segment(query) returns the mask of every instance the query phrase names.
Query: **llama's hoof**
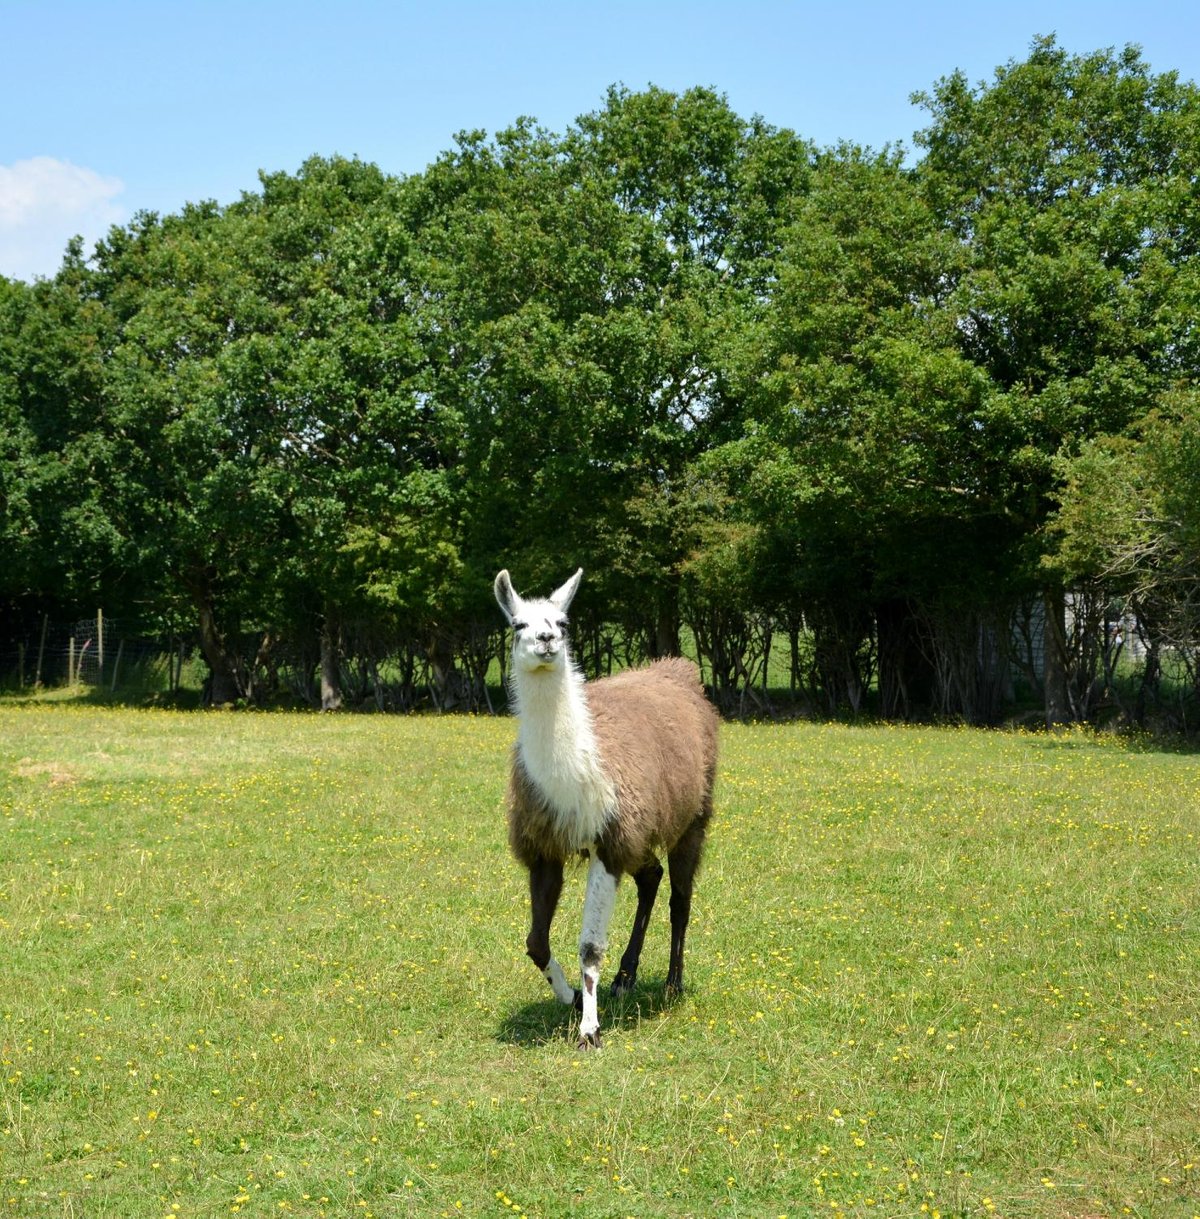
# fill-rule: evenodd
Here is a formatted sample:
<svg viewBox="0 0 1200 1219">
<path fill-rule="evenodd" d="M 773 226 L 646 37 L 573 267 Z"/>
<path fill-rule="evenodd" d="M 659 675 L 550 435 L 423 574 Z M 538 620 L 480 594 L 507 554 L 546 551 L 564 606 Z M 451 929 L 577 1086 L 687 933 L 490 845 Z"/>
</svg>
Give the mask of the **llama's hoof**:
<svg viewBox="0 0 1200 1219">
<path fill-rule="evenodd" d="M 670 980 L 668 980 L 664 989 L 664 997 L 667 1002 L 673 1002 L 677 1000 L 681 997 L 683 992 L 682 983 Z"/>
<path fill-rule="evenodd" d="M 632 992 L 634 988 L 636 977 L 621 973 L 612 981 L 610 992 L 613 998 L 619 999 L 623 998 Z"/>
<path fill-rule="evenodd" d="M 602 1048 L 602 1042 L 598 1029 L 596 1032 L 582 1035 L 579 1040 L 577 1046 L 577 1051 L 585 1051 Z"/>
</svg>

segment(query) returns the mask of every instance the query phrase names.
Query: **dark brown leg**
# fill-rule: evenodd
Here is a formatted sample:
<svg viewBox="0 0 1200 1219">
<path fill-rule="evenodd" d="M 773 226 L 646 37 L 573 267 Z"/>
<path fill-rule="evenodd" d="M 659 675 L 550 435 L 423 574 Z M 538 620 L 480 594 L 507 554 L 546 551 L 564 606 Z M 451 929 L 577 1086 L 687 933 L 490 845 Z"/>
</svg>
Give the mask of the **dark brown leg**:
<svg viewBox="0 0 1200 1219">
<path fill-rule="evenodd" d="M 704 842 L 705 828 L 703 820 L 697 820 L 668 855 L 668 862 L 671 890 L 670 902 L 671 944 L 666 990 L 669 996 L 681 994 L 683 987 L 683 961 L 686 932 L 690 916 L 692 889 Z"/>
<path fill-rule="evenodd" d="M 630 939 L 621 960 L 618 972 L 612 984 L 612 992 L 614 996 L 626 995 L 634 986 L 646 932 L 664 871 L 657 859 L 652 861 L 634 873 L 633 877 L 637 890 L 637 907 Z"/>
<path fill-rule="evenodd" d="M 563 887 L 563 865 L 561 861 L 541 859 L 535 862 L 530 869 L 531 928 L 526 941 L 527 953 L 549 983 L 560 1001 L 578 1007 L 581 1002 L 580 992 L 569 986 L 561 968 L 552 956 L 549 935 L 551 925 Z"/>
</svg>

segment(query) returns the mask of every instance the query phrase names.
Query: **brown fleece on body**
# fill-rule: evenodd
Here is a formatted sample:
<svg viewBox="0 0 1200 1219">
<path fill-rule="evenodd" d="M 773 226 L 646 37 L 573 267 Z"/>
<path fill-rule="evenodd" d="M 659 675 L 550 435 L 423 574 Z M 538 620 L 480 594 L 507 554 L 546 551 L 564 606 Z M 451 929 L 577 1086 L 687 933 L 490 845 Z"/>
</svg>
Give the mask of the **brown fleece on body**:
<svg viewBox="0 0 1200 1219">
<path fill-rule="evenodd" d="M 696 823 L 699 832 L 691 835 L 698 856 L 703 840 L 703 828 L 710 815 L 717 750 L 718 715 L 704 693 L 694 663 L 674 657 L 584 685 L 602 766 L 616 791 L 618 808 L 597 844 L 597 854 L 611 873 L 635 872 L 659 853 L 670 852 Z M 508 795 L 509 840 L 514 856 L 528 868 L 538 859 L 561 861 L 576 853 L 562 841 L 544 795 L 529 776 L 515 746 Z"/>
</svg>

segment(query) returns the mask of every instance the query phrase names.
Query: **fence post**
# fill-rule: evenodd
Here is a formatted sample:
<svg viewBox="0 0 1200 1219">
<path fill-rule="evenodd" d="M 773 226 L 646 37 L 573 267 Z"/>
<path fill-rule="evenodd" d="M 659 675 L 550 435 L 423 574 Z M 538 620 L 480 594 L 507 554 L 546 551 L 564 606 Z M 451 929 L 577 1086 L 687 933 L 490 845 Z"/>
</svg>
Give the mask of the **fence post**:
<svg viewBox="0 0 1200 1219">
<path fill-rule="evenodd" d="M 114 662 L 111 681 L 111 690 L 114 694 L 117 686 L 119 667 L 122 656 L 123 648 L 123 639 L 119 639 L 118 644 L 118 650 Z"/>
<path fill-rule="evenodd" d="M 68 687 L 73 687 L 75 684 L 75 664 L 76 660 L 75 637 L 73 632 L 69 638 L 68 661 Z"/>
<path fill-rule="evenodd" d="M 103 683 L 104 655 L 103 611 L 98 607 L 96 618 L 97 648 L 98 669 L 97 686 L 101 688 Z"/>
<path fill-rule="evenodd" d="M 41 688 L 42 680 L 43 662 L 48 626 L 48 614 L 44 614 L 39 646 L 35 679 L 34 688 Z"/>
</svg>

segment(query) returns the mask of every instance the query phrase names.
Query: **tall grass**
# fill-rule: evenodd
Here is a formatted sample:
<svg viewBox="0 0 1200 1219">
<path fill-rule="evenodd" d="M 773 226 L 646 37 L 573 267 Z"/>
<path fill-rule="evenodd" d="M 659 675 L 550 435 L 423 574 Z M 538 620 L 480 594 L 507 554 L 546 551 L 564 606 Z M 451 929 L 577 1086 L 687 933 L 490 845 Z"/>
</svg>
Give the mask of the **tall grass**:
<svg viewBox="0 0 1200 1219">
<path fill-rule="evenodd" d="M 810 725 L 726 726 L 711 847 L 697 887 L 683 999 L 666 1003 L 667 910 L 656 910 L 635 995 L 602 1006 L 606 1048 L 578 1055 L 565 1012 L 523 955 L 527 902 L 522 874 L 506 855 L 501 798 L 512 720 L 115 711 L 64 705 L 0 708 L 0 1215 L 107 1216 L 327 1215 L 432 1216 L 1188 1216 L 1200 1214 L 1200 943 L 1197 892 L 1199 785 L 1196 759 L 1107 738 Z M 560 960 L 573 958 L 583 893 L 570 876 L 554 934 Z M 632 885 L 623 885 L 613 925 L 614 958 L 632 919 Z"/>
</svg>

